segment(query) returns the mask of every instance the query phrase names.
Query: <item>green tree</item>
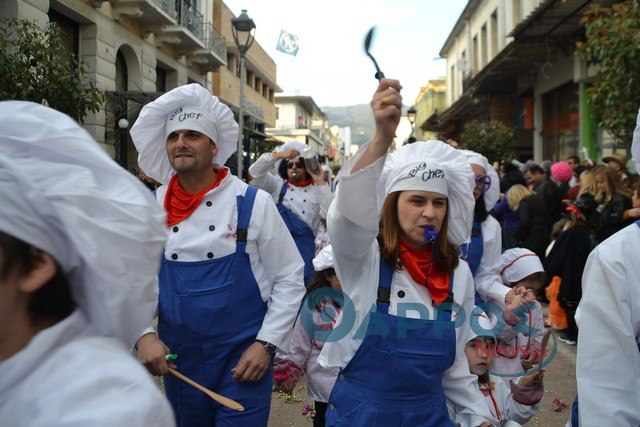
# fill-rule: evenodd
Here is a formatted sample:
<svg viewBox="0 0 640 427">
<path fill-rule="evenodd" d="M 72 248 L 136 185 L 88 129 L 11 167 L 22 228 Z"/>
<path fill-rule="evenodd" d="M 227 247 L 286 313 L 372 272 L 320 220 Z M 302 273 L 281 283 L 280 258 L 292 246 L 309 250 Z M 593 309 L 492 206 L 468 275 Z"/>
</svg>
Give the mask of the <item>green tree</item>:
<svg viewBox="0 0 640 427">
<path fill-rule="evenodd" d="M 78 59 L 74 54 L 70 56 L 66 51 L 62 34 L 58 26 L 52 22 L 43 30 L 34 23 L 26 20 L 9 19 L 0 21 L 0 100 L 26 100 L 41 103 L 45 101 L 50 107 L 65 113 L 81 123 L 87 112 L 97 112 L 106 99 L 105 93 L 97 87 L 96 82 L 86 77 L 87 63 Z"/>
<path fill-rule="evenodd" d="M 485 122 L 471 121 L 465 125 L 461 137 L 461 143 L 467 149 L 480 153 L 486 157 L 490 163 L 503 161 L 512 157 L 514 152 L 514 131 L 502 123 L 497 121 Z"/>
<path fill-rule="evenodd" d="M 592 113 L 597 124 L 612 134 L 616 141 L 626 144 L 629 148 L 636 122 L 636 117 L 640 103 L 640 9 L 637 0 L 629 0 L 606 7 L 592 5 L 583 16 L 581 24 L 585 26 L 585 42 L 577 42 L 577 50 L 588 64 L 596 64 L 600 67 L 587 91 L 592 107 Z"/>
</svg>

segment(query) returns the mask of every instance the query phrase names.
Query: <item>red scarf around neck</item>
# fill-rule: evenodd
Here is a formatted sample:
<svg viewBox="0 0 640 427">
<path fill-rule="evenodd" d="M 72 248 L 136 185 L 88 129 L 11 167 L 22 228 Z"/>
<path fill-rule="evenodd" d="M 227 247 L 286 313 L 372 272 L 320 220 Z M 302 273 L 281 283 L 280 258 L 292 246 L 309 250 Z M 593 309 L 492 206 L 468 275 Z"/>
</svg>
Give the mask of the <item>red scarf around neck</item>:
<svg viewBox="0 0 640 427">
<path fill-rule="evenodd" d="M 419 248 L 415 248 L 400 238 L 399 257 L 401 262 L 412 278 L 419 285 L 426 286 L 433 300 L 438 304 L 443 302 L 449 294 L 450 290 L 449 274 L 445 272 L 440 271 L 435 264 L 431 265 L 432 257 L 432 251 L 430 247 Z M 427 274 L 429 275 L 427 282 Z"/>
<path fill-rule="evenodd" d="M 295 185 L 293 186 L 300 187 L 305 187 L 309 185 L 311 185 L 315 182 L 312 179 L 304 180 L 297 182 L 292 181 L 287 179 L 285 182 L 288 184 Z"/>
<path fill-rule="evenodd" d="M 192 194 L 186 191 L 180 186 L 177 174 L 172 177 L 167 190 L 164 203 L 164 207 L 167 214 L 167 226 L 172 226 L 186 219 L 197 209 L 206 193 L 219 186 L 222 181 L 228 174 L 228 168 L 216 169 L 217 176 L 215 181 L 208 187 L 195 194 Z"/>
</svg>

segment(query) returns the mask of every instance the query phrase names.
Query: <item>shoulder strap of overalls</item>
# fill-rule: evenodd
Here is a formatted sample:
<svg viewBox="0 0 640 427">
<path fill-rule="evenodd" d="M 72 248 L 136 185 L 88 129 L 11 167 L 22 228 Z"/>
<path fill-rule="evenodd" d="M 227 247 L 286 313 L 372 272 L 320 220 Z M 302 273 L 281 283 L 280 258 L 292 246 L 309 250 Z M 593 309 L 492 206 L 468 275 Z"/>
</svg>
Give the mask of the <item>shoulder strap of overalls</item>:
<svg viewBox="0 0 640 427">
<path fill-rule="evenodd" d="M 391 283 L 394 271 L 388 261 L 381 257 L 379 265 L 379 282 L 377 294 L 377 312 L 384 314 L 388 314 L 389 305 L 390 301 Z"/>
<path fill-rule="evenodd" d="M 238 222 L 236 232 L 236 252 L 245 252 L 247 241 L 248 228 L 254 204 L 255 199 L 258 189 L 252 186 L 248 186 L 244 196 L 237 196 Z"/>
<path fill-rule="evenodd" d="M 281 188 L 279 196 L 278 203 L 282 203 L 288 188 L 288 186 L 286 182 L 285 182 Z"/>
</svg>

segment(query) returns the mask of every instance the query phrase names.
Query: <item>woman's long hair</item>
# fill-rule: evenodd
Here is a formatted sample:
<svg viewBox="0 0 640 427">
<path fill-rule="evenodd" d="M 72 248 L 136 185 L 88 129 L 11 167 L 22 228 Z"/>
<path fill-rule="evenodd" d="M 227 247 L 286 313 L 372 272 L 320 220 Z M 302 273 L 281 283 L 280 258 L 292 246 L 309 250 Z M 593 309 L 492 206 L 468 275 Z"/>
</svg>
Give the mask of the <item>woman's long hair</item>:
<svg viewBox="0 0 640 427">
<path fill-rule="evenodd" d="M 524 186 L 520 184 L 516 184 L 511 187 L 507 193 L 507 200 L 508 204 L 512 211 L 517 211 L 522 200 L 528 197 L 535 195 L 535 193 Z"/>
<path fill-rule="evenodd" d="M 616 193 L 624 196 L 630 199 L 631 193 L 626 188 L 616 171 L 609 167 L 602 167 L 596 174 L 596 178 L 602 177 L 607 186 L 607 192 L 599 192 L 596 196 L 596 202 L 610 202 L 613 197 Z"/>
<path fill-rule="evenodd" d="M 383 206 L 380 220 L 378 240 L 382 258 L 386 260 L 394 269 L 398 271 L 402 269 L 399 259 L 400 236 L 401 228 L 398 217 L 398 201 L 401 192 L 393 192 L 387 196 Z M 459 258 L 454 246 L 448 242 L 447 234 L 449 214 L 449 204 L 447 198 L 447 212 L 445 216 L 439 233 L 434 245 L 433 254 L 435 266 L 441 271 L 452 274 L 459 262 Z"/>
</svg>

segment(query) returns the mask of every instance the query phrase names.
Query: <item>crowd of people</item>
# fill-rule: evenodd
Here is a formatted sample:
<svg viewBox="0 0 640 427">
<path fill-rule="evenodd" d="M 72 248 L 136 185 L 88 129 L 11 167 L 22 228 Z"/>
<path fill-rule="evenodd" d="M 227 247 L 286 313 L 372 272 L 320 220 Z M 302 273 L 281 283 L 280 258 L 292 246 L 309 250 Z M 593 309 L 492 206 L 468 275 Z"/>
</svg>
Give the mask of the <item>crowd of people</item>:
<svg viewBox="0 0 640 427">
<path fill-rule="evenodd" d="M 64 115 L 37 104 L 14 101 L 0 102 L 0 197 L 0 355 L 0 425 L 96 425 L 263 426 L 268 424 L 272 388 L 289 394 L 304 374 L 315 406 L 314 426 L 490 426 L 508 422 L 527 423 L 537 412 L 544 393 L 544 367 L 551 362 L 547 349 L 550 326 L 564 343 L 578 346 L 577 395 L 569 425 L 599 425 L 612 418 L 624 420 L 624 425 L 640 424 L 640 340 L 637 248 L 640 235 L 640 184 L 621 154 L 603 158 L 604 165 L 584 164 L 577 156 L 555 163 L 504 161 L 497 168 L 481 153 L 466 150 L 454 141 L 417 141 L 389 153 L 402 112 L 401 83 L 382 78 L 370 104 L 375 119 L 375 134 L 334 178 L 326 168 L 312 168 L 304 145 L 292 142 L 262 156 L 249 168 L 251 186 L 235 176 L 224 165 L 236 148 L 239 129 L 229 108 L 199 84 L 189 84 L 170 91 L 143 107 L 130 135 L 139 153 L 137 179 L 118 167 L 78 125 Z M 164 379 L 165 398 L 143 369 Z M 638 129 L 632 153 L 640 160 L 640 133 Z M 541 302 L 550 304 L 549 325 L 545 325 Z M 192 384 L 217 392 L 215 401 Z"/>
</svg>

